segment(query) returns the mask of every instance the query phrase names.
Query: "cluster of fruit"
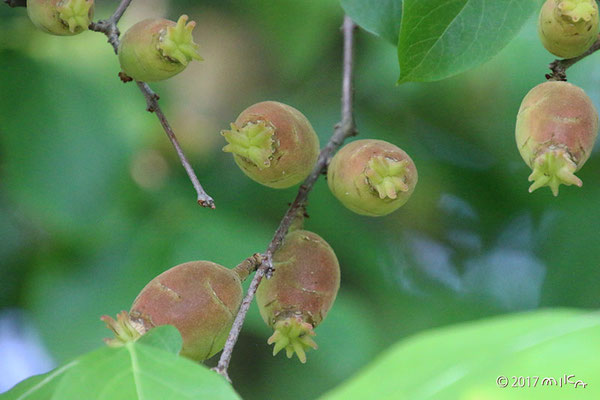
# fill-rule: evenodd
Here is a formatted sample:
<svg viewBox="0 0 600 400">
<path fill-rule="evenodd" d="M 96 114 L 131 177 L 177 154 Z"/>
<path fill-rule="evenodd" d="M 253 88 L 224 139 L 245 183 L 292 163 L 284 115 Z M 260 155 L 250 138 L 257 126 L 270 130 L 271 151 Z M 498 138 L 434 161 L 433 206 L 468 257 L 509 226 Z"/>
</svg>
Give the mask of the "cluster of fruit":
<svg viewBox="0 0 600 400">
<path fill-rule="evenodd" d="M 116 335 L 110 344 L 121 344 L 135 339 L 152 327 L 164 324 L 172 324 L 178 328 L 184 340 L 182 354 L 196 360 L 205 360 L 222 349 L 242 299 L 242 282 L 250 273 L 249 263 L 245 262 L 232 270 L 207 261 L 197 261 L 176 266 L 153 279 L 137 297 L 129 313 L 120 313 L 116 321 L 108 316 L 103 318 Z M 309 348 L 316 348 L 313 329 L 325 318 L 336 297 L 340 282 L 340 269 L 335 253 L 325 240 L 316 234 L 295 226 L 286 236 L 283 245 L 273 256 L 274 273 L 272 278 L 261 281 L 256 295 L 260 312 L 264 320 L 275 332 L 267 341 L 274 346 L 274 355 L 284 348 L 289 358 L 295 353 L 302 362 L 306 361 L 305 351 Z M 229 129 L 222 132 L 227 142 L 224 151 L 232 153 L 236 163 L 247 176 L 264 185 L 275 188 L 286 188 L 300 183 L 311 173 L 319 155 L 319 143 L 317 135 L 306 117 L 293 107 L 278 102 L 269 101 L 256 104 L 243 111 Z M 403 205 L 413 192 L 417 179 L 417 173 L 414 163 L 404 151 L 387 142 L 375 140 L 358 140 L 342 148 L 331 161 L 328 171 L 328 182 L 332 192 L 350 209 L 360 214 L 376 216 L 388 214 Z"/>
<path fill-rule="evenodd" d="M 174 267 L 156 277 L 145 286 L 134 301 L 130 311 L 120 313 L 116 320 L 107 316 L 101 317 L 115 334 L 115 338 L 107 340 L 108 345 L 119 346 L 135 340 L 153 327 L 166 324 L 174 325 L 182 335 L 183 340 L 182 355 L 197 361 L 205 360 L 222 350 L 243 298 L 242 283 L 262 260 L 258 254 L 232 269 L 207 261 L 188 262 Z M 260 313 L 264 320 L 274 331 L 267 343 L 274 344 L 274 355 L 284 348 L 289 359 L 295 353 L 301 362 L 306 362 L 306 348 L 317 348 L 313 339 L 315 327 L 323 321 L 334 302 L 340 285 L 340 270 L 338 260 L 329 244 L 315 233 L 303 230 L 295 230 L 288 233 L 282 247 L 273 255 L 274 276 L 261 282 L 256 295 Z"/>
<path fill-rule="evenodd" d="M 139 294 L 129 312 L 121 312 L 116 320 L 106 316 L 102 318 L 117 336 L 107 342 L 112 345 L 121 345 L 138 338 L 154 326 L 172 324 L 180 331 L 184 342 L 181 354 L 195 360 L 204 360 L 222 350 L 242 300 L 242 283 L 259 262 L 254 256 L 254 264 L 248 260 L 232 270 L 208 261 L 189 262 L 172 268 L 153 279 Z M 274 277 L 262 281 L 257 292 L 257 300 L 262 317 L 275 331 L 267 342 L 274 345 L 274 355 L 284 348 L 289 358 L 295 353 L 302 362 L 306 361 L 306 348 L 316 348 L 313 329 L 324 319 L 332 305 L 339 289 L 340 271 L 337 259 L 331 247 L 318 235 L 295 226 L 286 236 L 283 245 L 273 254 Z M 266 101 L 247 107 L 222 135 L 228 143 L 223 150 L 232 154 L 236 163 L 247 176 L 259 183 L 274 188 L 287 188 L 298 184 L 307 178 L 316 165 L 320 150 L 319 139 L 307 118 L 295 108 L 278 102 Z M 389 143 L 377 140 L 358 140 L 342 148 L 330 162 L 327 176 L 331 191 L 346 207 L 362 215 L 379 216 L 387 215 L 407 202 L 419 178 L 413 161 L 404 151 Z M 183 14 L 176 23 L 165 19 L 148 19 L 135 24 L 121 38 L 118 54 L 123 75 L 138 81 L 152 82 L 167 79 L 183 71 L 191 60 L 201 60 L 192 33 L 195 23 Z M 85 31 L 92 22 L 95 0 L 28 0 L 27 9 L 33 23 L 46 32 L 57 35 L 74 35 Z"/>
<path fill-rule="evenodd" d="M 188 22 L 188 15 L 182 15 L 176 22 L 160 18 L 143 20 L 131 27 L 122 37 L 118 51 L 119 59 L 123 73 L 127 76 L 138 81 L 153 82 L 167 79 L 183 71 L 191 60 L 201 60 L 198 50 L 198 46 L 193 40 L 192 32 L 195 26 L 195 21 Z M 94 10 L 94 0 L 27 0 L 27 7 L 28 14 L 32 22 L 39 28 L 48 33 L 61 36 L 70 36 L 79 34 L 87 30 L 92 21 Z"/>
<path fill-rule="evenodd" d="M 136 339 L 155 326 L 172 323 L 180 331 L 184 342 L 181 354 L 196 360 L 204 360 L 222 350 L 243 296 L 241 284 L 262 261 L 258 255 L 231 270 L 209 261 L 188 262 L 172 268 L 153 279 L 137 296 L 130 311 L 119 314 L 117 319 L 102 317 L 116 335 L 108 344 L 120 345 Z M 316 348 L 313 329 L 325 318 L 336 297 L 340 281 L 340 271 L 338 261 L 331 247 L 317 234 L 297 228 L 288 233 L 281 248 L 273 254 L 274 275 L 259 284 L 257 300 L 262 318 L 275 331 L 267 342 L 274 345 L 274 355 L 284 348 L 289 358 L 294 354 L 304 363 L 306 348 Z M 560 184 L 581 186 L 581 180 L 574 175 L 590 156 L 598 132 L 598 113 L 583 90 L 567 82 L 549 81 L 533 88 L 523 101 L 517 118 L 516 139 L 522 157 L 532 169 L 530 191 L 548 185 L 556 196 Z M 246 108 L 222 135 L 228 143 L 223 150 L 232 154 L 236 163 L 247 176 L 259 183 L 272 188 L 287 188 L 303 182 L 315 167 L 319 156 L 319 140 L 308 119 L 293 107 L 275 101 L 265 101 Z M 327 172 L 328 185 L 334 196 L 349 209 L 361 215 L 374 216 L 387 215 L 405 204 L 413 192 L 418 180 L 417 170 L 410 156 L 394 145 L 381 140 L 357 140 L 343 147 L 330 161 Z M 152 82 L 166 79 L 182 72 L 191 60 L 201 60 L 191 34 L 195 25 L 185 14 L 176 22 L 163 19 L 150 19 L 139 22 L 127 31 L 120 42 L 118 53 L 123 73 L 132 79 Z M 592 46 L 598 36 L 599 16 L 595 0 L 547 0 L 542 9 L 539 22 L 539 32 L 543 45 L 556 56 L 569 58 L 580 56 Z M 94 7 L 94 0 L 28 0 L 27 7 L 31 20 L 44 31 L 58 35 L 73 35 L 82 32 L 90 25 Z"/>
<path fill-rule="evenodd" d="M 171 324 L 177 327 L 182 335 L 184 344 L 181 354 L 196 360 L 203 360 L 222 350 L 236 314 L 242 302 L 242 282 L 250 273 L 247 261 L 232 270 L 207 261 L 197 261 L 176 266 L 153 279 L 137 297 L 129 313 L 120 313 L 116 321 L 109 317 L 102 317 L 117 336 L 108 343 L 121 344 L 135 339 L 152 327 L 164 324 Z M 274 355 L 284 348 L 289 358 L 295 353 L 301 362 L 306 362 L 305 352 L 309 348 L 316 348 L 313 329 L 325 318 L 336 297 L 340 282 L 340 268 L 334 252 L 327 242 L 315 233 L 295 228 L 286 235 L 283 246 L 273 254 L 274 273 L 272 278 L 261 280 L 256 296 L 260 312 L 264 320 L 275 332 L 267 341 L 274 346 Z M 247 176 L 259 183 L 274 188 L 286 188 L 300 183 L 312 172 L 319 155 L 319 140 L 308 119 L 295 108 L 278 102 L 266 101 L 254 105 L 243 111 L 229 129 L 221 132 L 228 143 L 223 150 L 232 153 L 236 163 Z M 358 140 L 342 148 L 331 161 L 327 174 L 330 189 L 337 198 L 350 209 L 360 214 L 375 216 L 386 215 L 403 205 L 413 192 L 417 179 L 417 170 L 412 160 L 404 151 L 389 143 L 377 140 Z"/>
<path fill-rule="evenodd" d="M 152 327 L 171 323 L 178 328 L 185 342 L 181 354 L 196 360 L 204 360 L 222 350 L 242 300 L 242 282 L 251 272 L 247 261 L 232 270 L 208 261 L 195 261 L 176 266 L 153 279 L 141 292 L 134 302 L 131 311 L 120 313 L 116 321 L 109 317 L 102 317 L 117 336 L 108 343 L 119 345 L 135 339 Z M 317 348 L 313 339 L 315 327 L 325 318 L 335 299 L 340 283 L 340 268 L 334 252 L 327 242 L 318 235 L 295 226 L 286 236 L 283 245 L 273 256 L 274 273 L 272 278 L 261 280 L 256 296 L 260 312 L 264 320 L 275 331 L 267 343 L 274 344 L 273 355 L 284 348 L 289 358 L 295 353 L 300 361 L 305 362 L 307 348 Z M 290 106 L 278 102 L 266 101 L 252 106 L 241 113 L 229 130 L 221 132 L 228 143 L 223 150 L 232 153 L 235 161 L 244 173 L 257 182 L 273 188 L 286 188 L 300 183 L 312 172 L 319 155 L 319 140 L 309 121 L 301 112 Z M 342 148 L 330 162 L 327 177 L 332 193 L 348 208 L 360 214 L 375 216 L 388 214 L 405 204 L 413 191 L 417 180 L 417 171 L 411 158 L 398 147 L 380 140 L 358 140 Z"/>
<path fill-rule="evenodd" d="M 315 166 L 319 153 L 319 140 L 309 121 L 301 112 L 290 106 L 278 102 L 266 101 L 251 106 L 242 112 L 228 130 L 221 132 L 229 144 L 222 150 L 232 153 L 236 163 L 247 176 L 259 183 L 274 188 L 288 188 L 305 180 Z M 389 214 L 405 204 L 413 192 L 418 179 L 417 170 L 413 161 L 403 150 L 388 142 L 377 140 L 357 140 L 343 147 L 332 159 L 328 168 L 327 178 L 330 190 L 347 208 L 361 215 L 374 216 L 381 216 Z"/>
<path fill-rule="evenodd" d="M 522 158 L 533 171 L 529 178 L 531 192 L 541 187 L 548 186 L 556 197 L 560 184 L 582 186 L 582 182 L 574 173 L 580 169 L 591 155 L 598 132 L 598 113 L 591 100 L 581 88 L 566 82 L 552 80 L 534 87 L 523 100 L 517 117 L 516 130 L 516 141 Z M 599 26 L 599 16 L 598 7 L 595 0 L 547 0 L 541 9 L 538 29 L 541 40 L 546 49 L 556 56 L 567 58 L 577 57 L 588 51 L 598 38 Z"/>
</svg>

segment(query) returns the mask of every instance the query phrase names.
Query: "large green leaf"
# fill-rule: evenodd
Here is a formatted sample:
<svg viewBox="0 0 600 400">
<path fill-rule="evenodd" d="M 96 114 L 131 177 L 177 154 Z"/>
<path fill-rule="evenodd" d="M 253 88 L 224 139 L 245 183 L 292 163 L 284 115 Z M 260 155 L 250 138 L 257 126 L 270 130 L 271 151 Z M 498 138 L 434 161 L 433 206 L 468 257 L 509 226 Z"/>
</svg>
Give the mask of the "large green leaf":
<svg viewBox="0 0 600 400">
<path fill-rule="evenodd" d="M 410 81 L 433 81 L 443 79 L 467 70 L 483 63 L 491 58 L 507 45 L 520 30 L 529 17 L 538 8 L 539 0 L 405 0 L 403 6 L 403 16 L 398 47 L 398 54 L 401 72 L 399 83 Z"/>
<path fill-rule="evenodd" d="M 341 4 L 346 13 L 360 26 L 364 29 L 381 37 L 389 41 L 395 45 L 397 44 L 401 21 L 402 11 L 402 0 L 341 0 Z"/>
<path fill-rule="evenodd" d="M 56 387 L 67 372 L 79 364 L 79 360 L 75 360 L 45 374 L 37 375 L 30 378 L 18 384 L 11 390 L 0 395 L 0 400 L 50 400 L 56 390 Z"/>
<path fill-rule="evenodd" d="M 131 343 L 119 348 L 104 347 L 84 355 L 70 363 L 47 374 L 31 378 L 21 383 L 10 391 L 0 396 L 2 400 L 134 400 L 200 399 L 223 400 L 236 400 L 240 398 L 228 383 L 214 372 L 199 364 L 170 352 L 180 339 L 176 339 L 172 325 L 153 329 L 153 334 L 146 339 Z"/>
<path fill-rule="evenodd" d="M 374 399 L 382 400 L 465 399 L 513 400 L 518 399 L 600 399 L 600 365 L 598 358 L 600 347 L 600 314 L 587 312 L 567 310 L 547 310 L 498 318 L 430 331 L 399 343 L 352 380 L 324 397 L 325 400 Z M 542 384 L 543 379 L 553 377 L 558 383 L 565 374 L 576 376 L 570 380 L 581 380 L 588 385 L 584 388 L 565 384 L 561 387 L 550 387 Z M 532 387 L 511 387 L 520 376 L 531 377 L 529 381 Z M 497 381 L 500 376 L 507 377 L 508 387 L 499 387 Z M 534 377 L 539 377 L 537 384 L 533 388 Z"/>
</svg>

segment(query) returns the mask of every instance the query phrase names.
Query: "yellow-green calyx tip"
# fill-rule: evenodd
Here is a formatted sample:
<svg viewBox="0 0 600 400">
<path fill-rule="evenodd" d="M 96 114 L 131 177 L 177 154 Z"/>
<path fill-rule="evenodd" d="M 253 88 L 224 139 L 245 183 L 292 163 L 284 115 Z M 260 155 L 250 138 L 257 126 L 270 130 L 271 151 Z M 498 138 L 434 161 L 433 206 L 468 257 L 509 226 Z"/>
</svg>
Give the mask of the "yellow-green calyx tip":
<svg viewBox="0 0 600 400">
<path fill-rule="evenodd" d="M 268 340 L 268 344 L 274 344 L 273 355 L 275 355 L 284 348 L 289 359 L 295 354 L 302 363 L 306 363 L 306 350 L 309 348 L 317 349 L 317 345 L 310 336 L 315 336 L 311 323 L 303 322 L 301 318 L 291 317 L 276 322 L 274 329 L 274 333 Z"/>
<path fill-rule="evenodd" d="M 259 121 L 256 123 L 248 123 L 240 129 L 235 124 L 231 124 L 231 130 L 225 130 L 221 132 L 229 144 L 224 147 L 222 151 L 233 153 L 249 160 L 256 165 L 260 170 L 270 166 L 271 158 L 274 152 L 274 128 L 263 121 Z"/>
<path fill-rule="evenodd" d="M 559 186 L 562 184 L 569 186 L 571 185 L 582 186 L 582 181 L 573 174 L 578 168 L 569 155 L 564 149 L 548 149 L 534 160 L 533 166 L 533 172 L 529 177 L 529 181 L 534 183 L 529 188 L 530 193 L 541 187 L 548 186 L 556 197 L 559 192 Z"/>
<path fill-rule="evenodd" d="M 101 320 L 106 323 L 107 327 L 115 333 L 115 338 L 109 339 L 104 339 L 106 344 L 111 347 L 118 347 L 123 346 L 128 343 L 136 341 L 141 335 L 132 324 L 128 314 L 125 310 L 117 314 L 117 318 L 116 322 L 112 317 L 106 315 L 101 317 Z"/>
<path fill-rule="evenodd" d="M 87 30 L 90 23 L 89 15 L 93 2 L 89 0 L 66 0 L 59 3 L 57 10 L 59 14 L 59 18 L 69 27 L 70 32 L 74 33 L 75 31 Z"/>
<path fill-rule="evenodd" d="M 581 20 L 588 22 L 596 15 L 597 11 L 596 7 L 594 7 L 593 0 L 562 0 L 558 5 L 558 9 L 561 15 L 568 18 L 576 23 Z"/>
<path fill-rule="evenodd" d="M 369 183 L 377 192 L 381 199 L 389 198 L 396 199 L 399 192 L 405 192 L 410 189 L 404 180 L 406 173 L 406 168 L 408 164 L 407 160 L 398 161 L 382 156 L 377 156 L 370 159 L 367 166 L 366 175 Z"/>
<path fill-rule="evenodd" d="M 177 22 L 176 26 L 172 27 L 167 27 L 166 31 L 159 41 L 159 48 L 164 56 L 180 63 L 185 66 L 192 60 L 203 60 L 198 52 L 199 46 L 194 42 L 192 33 L 196 24 L 193 20 L 188 23 L 188 15 L 182 15 Z"/>
</svg>

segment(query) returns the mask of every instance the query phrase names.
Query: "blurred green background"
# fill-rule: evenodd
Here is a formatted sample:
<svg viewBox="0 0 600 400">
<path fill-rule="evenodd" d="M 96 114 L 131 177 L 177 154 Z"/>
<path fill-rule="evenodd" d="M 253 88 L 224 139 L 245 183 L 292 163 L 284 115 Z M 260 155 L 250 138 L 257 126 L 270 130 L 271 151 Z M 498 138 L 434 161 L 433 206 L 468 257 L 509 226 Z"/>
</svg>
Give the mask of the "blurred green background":
<svg viewBox="0 0 600 400">
<path fill-rule="evenodd" d="M 263 251 L 297 189 L 273 190 L 249 181 L 221 149 L 225 142 L 219 134 L 245 107 L 262 100 L 279 100 L 300 109 L 311 121 L 324 145 L 339 117 L 342 10 L 336 0 L 213 0 L 189 1 L 135 0 L 120 24 L 123 30 L 142 18 L 164 16 L 175 19 L 184 12 L 199 23 L 195 35 L 205 59 L 169 81 L 153 86 L 203 185 L 218 204 L 215 212 L 195 206 L 193 190 L 156 118 L 145 111 L 145 101 L 135 86 L 118 81 L 119 64 L 104 36 L 90 32 L 71 38 L 52 37 L 34 29 L 23 9 L 0 8 L 0 317 L 17 319 L 43 346 L 54 366 L 102 344 L 101 339 L 110 335 L 98 317 L 127 309 L 140 289 L 152 278 L 173 265 L 196 259 L 210 260 L 232 267 L 252 253 Z M 319 351 L 309 353 L 307 365 L 272 354 L 266 340 L 270 334 L 254 303 L 233 356 L 230 375 L 244 399 L 310 399 L 333 388 L 398 340 L 426 329 L 500 314 L 547 307 L 599 308 L 600 242 L 596 221 L 600 220 L 600 158 L 596 152 L 579 174 L 584 188 L 563 187 L 557 199 L 546 188 L 529 195 L 526 168 L 514 144 L 514 122 L 521 100 L 530 88 L 543 81 L 552 57 L 539 43 L 533 18 L 518 37 L 491 62 L 460 76 L 439 83 L 394 85 L 399 74 L 395 47 L 363 31 L 358 32 L 356 78 L 356 116 L 361 138 L 385 139 L 407 150 L 418 166 L 420 182 L 410 202 L 391 216 L 375 219 L 355 215 L 341 206 L 321 179 L 310 198 L 306 228 L 323 236 L 335 249 L 342 267 L 342 286 L 334 308 L 316 332 Z M 584 88 L 598 107 L 600 103 L 600 73 L 597 54 L 574 66 L 569 74 L 570 81 Z M 108 17 L 118 2 L 106 1 L 97 6 L 97 18 Z"/>
</svg>

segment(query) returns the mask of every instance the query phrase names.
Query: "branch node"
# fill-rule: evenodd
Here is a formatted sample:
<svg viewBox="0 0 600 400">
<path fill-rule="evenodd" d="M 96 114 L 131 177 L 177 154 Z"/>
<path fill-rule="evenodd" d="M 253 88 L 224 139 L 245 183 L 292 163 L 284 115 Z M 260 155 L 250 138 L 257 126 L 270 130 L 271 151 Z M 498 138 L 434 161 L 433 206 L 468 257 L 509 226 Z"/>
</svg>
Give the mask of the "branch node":
<svg viewBox="0 0 600 400">
<path fill-rule="evenodd" d="M 200 199 L 199 197 L 197 201 L 200 206 L 207 208 L 215 209 L 216 207 L 214 201 L 211 197 L 206 196 L 201 198 Z"/>
<path fill-rule="evenodd" d="M 599 50 L 600 50 L 600 35 L 599 37 L 590 48 L 586 52 L 579 56 L 574 58 L 568 59 L 558 59 L 549 64 L 549 68 L 552 72 L 550 74 L 546 74 L 546 79 L 550 80 L 561 81 L 567 81 L 566 70 L 575 64 L 583 59 Z"/>
<path fill-rule="evenodd" d="M 122 72 L 119 72 L 118 77 L 119 75 L 120 80 L 124 83 L 132 82 L 133 80 L 133 78 L 129 77 L 126 73 Z"/>
<path fill-rule="evenodd" d="M 271 279 L 272 276 L 275 271 L 275 267 L 273 266 L 272 257 L 269 253 L 263 261 L 263 265 L 267 267 L 266 268 L 265 275 L 266 279 Z"/>
</svg>

